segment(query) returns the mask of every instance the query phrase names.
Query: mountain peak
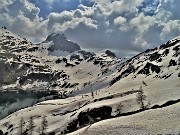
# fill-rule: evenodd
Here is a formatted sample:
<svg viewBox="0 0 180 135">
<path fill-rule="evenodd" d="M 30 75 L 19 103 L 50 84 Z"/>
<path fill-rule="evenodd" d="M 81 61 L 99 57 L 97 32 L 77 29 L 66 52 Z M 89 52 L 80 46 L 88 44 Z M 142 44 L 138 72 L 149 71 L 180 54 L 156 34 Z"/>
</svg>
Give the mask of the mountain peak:
<svg viewBox="0 0 180 135">
<path fill-rule="evenodd" d="M 80 47 L 78 44 L 71 41 L 67 38 L 65 34 L 55 33 L 53 33 L 49 35 L 43 43 L 53 42 L 53 44 L 47 49 L 52 52 L 55 51 L 59 50 L 60 51 L 65 51 L 71 53 L 82 49 Z"/>
<path fill-rule="evenodd" d="M 118 56 L 114 55 L 116 54 L 112 52 L 113 51 L 107 50 L 104 52 L 109 56 L 114 58 Z"/>
<path fill-rule="evenodd" d="M 68 39 L 65 34 L 55 33 L 53 33 L 49 35 L 46 40 L 51 41 L 56 40 L 54 39 L 59 39 L 68 40 Z"/>
</svg>

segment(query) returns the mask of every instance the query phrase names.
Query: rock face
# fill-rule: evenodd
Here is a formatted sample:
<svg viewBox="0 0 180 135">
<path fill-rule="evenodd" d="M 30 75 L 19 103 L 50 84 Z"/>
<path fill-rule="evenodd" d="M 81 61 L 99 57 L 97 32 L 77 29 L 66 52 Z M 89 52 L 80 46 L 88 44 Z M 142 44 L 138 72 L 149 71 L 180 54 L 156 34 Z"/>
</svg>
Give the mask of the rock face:
<svg viewBox="0 0 180 135">
<path fill-rule="evenodd" d="M 116 57 L 115 53 L 111 52 L 110 50 L 106 50 L 105 53 L 109 56 L 115 58 Z"/>
<path fill-rule="evenodd" d="M 67 133 L 77 130 L 78 126 L 81 127 L 82 127 L 86 125 L 94 123 L 96 121 L 98 121 L 110 118 L 111 117 L 112 109 L 110 106 L 103 106 L 98 108 L 88 109 L 87 111 L 83 111 L 79 113 L 78 118 L 72 121 L 72 122 L 68 124 L 66 133 Z"/>
<path fill-rule="evenodd" d="M 149 75 L 150 73 L 150 69 L 152 72 L 156 72 L 158 74 L 161 70 L 159 66 L 153 64 L 148 62 L 143 69 L 138 72 L 138 74 L 142 74 Z"/>
<path fill-rule="evenodd" d="M 52 45 L 47 49 L 52 52 L 56 50 L 65 51 L 69 52 L 70 53 L 80 50 L 81 50 L 80 46 L 76 43 L 73 42 L 69 40 L 68 39 L 64 34 L 58 34 L 54 33 L 50 35 L 49 35 L 45 41 L 42 43 L 47 43 L 52 41 L 53 43 L 53 45 Z"/>
<path fill-rule="evenodd" d="M 134 75 L 133 78 L 135 78 L 140 75 L 151 76 L 152 76 L 156 78 L 166 79 L 170 77 L 173 73 L 174 72 L 169 73 L 168 68 L 177 66 L 176 67 L 177 71 L 179 68 L 179 63 L 180 59 L 179 57 L 180 53 L 179 49 L 180 47 L 179 42 L 180 44 L 180 37 L 177 37 L 173 39 L 167 42 L 167 43 L 153 49 L 149 49 L 139 54 L 124 62 L 118 71 L 120 73 L 111 81 L 110 85 L 112 85 L 120 80 L 122 80 L 121 79 L 133 74 Z"/>
</svg>

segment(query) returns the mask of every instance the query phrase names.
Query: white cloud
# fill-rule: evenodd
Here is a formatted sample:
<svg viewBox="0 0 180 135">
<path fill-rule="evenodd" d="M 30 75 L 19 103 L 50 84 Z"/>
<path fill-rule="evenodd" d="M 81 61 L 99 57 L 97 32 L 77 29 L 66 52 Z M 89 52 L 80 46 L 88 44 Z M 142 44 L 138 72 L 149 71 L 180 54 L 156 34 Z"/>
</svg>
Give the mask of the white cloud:
<svg viewBox="0 0 180 135">
<path fill-rule="evenodd" d="M 120 26 L 118 25 L 122 25 L 126 23 L 126 18 L 120 16 L 114 19 L 114 24 Z"/>
<path fill-rule="evenodd" d="M 64 11 L 60 13 L 50 13 L 50 15 L 48 17 L 48 28 L 51 30 L 49 31 L 64 32 L 69 29 L 73 29 L 77 27 L 81 24 L 82 24 L 87 27 L 90 28 L 97 29 L 98 25 L 97 26 L 97 21 L 93 20 L 93 19 L 88 17 L 90 14 L 86 12 L 86 11 L 83 7 L 83 10 L 77 9 L 78 10 L 70 11 Z M 82 7 L 80 8 L 82 9 Z"/>
<path fill-rule="evenodd" d="M 130 22 L 130 25 L 133 27 L 135 27 L 139 30 L 137 31 L 143 32 L 147 30 L 148 30 L 149 27 L 155 23 L 155 18 L 150 16 L 145 16 L 144 13 L 140 13 L 137 17 L 133 18 Z"/>
<path fill-rule="evenodd" d="M 85 26 L 89 28 L 96 29 L 97 29 L 96 21 L 94 21 L 91 19 L 89 18 L 83 17 L 81 18 L 73 18 L 69 21 L 67 21 L 61 24 L 62 23 L 54 23 L 53 28 L 52 26 L 52 31 L 59 32 L 64 32 L 69 29 L 73 29 L 77 27 L 81 24 L 83 24 Z"/>
<path fill-rule="evenodd" d="M 1 11 L 0 18 L 0 24 L 1 26 L 5 26 L 7 27 L 14 32 L 30 39 L 34 40 L 33 36 L 34 37 L 37 37 L 42 38 L 45 36 L 46 36 L 45 30 L 43 31 L 38 31 L 42 28 L 38 28 L 43 25 L 42 20 L 43 19 L 38 16 L 40 11 L 40 9 L 28 1 L 26 0 L 14 0 L 10 2 L 5 2 L 8 4 L 1 7 L 0 8 L 0 13 Z"/>
<path fill-rule="evenodd" d="M 176 35 L 180 35 L 180 20 L 171 20 L 169 21 L 165 24 L 163 30 L 162 28 L 161 38 L 164 39 L 168 36 L 171 36 L 172 37 Z"/>
<path fill-rule="evenodd" d="M 128 30 L 128 26 L 126 18 L 120 16 L 114 19 L 114 23 L 119 29 L 119 30 L 123 31 L 127 31 Z"/>
<path fill-rule="evenodd" d="M 0 2 L 0 6 L 5 6 L 10 4 L 14 1 L 12 0 L 1 0 Z"/>
</svg>

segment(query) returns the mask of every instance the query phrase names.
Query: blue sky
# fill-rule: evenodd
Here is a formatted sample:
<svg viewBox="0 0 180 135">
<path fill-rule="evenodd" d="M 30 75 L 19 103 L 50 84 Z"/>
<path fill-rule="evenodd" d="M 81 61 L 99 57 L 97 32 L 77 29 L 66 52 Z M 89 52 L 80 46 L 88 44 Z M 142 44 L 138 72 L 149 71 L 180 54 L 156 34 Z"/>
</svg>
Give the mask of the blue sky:
<svg viewBox="0 0 180 135">
<path fill-rule="evenodd" d="M 180 35 L 180 14 L 179 10 L 180 4 L 180 0 L 4 0 L 0 2 L 0 26 L 5 26 L 13 32 L 23 36 L 34 42 L 42 42 L 50 34 L 55 32 L 58 33 L 64 33 L 71 40 L 78 43 L 83 48 L 93 51 L 110 49 L 121 57 L 129 57 L 149 48 L 152 48 L 163 43 L 164 43 L 173 38 Z"/>
<path fill-rule="evenodd" d="M 68 11 L 77 9 L 78 5 L 82 4 L 86 6 L 93 6 L 94 2 L 93 2 L 89 0 L 55 0 L 51 2 L 51 0 L 50 1 L 50 2 L 43 0 L 30 0 L 30 2 L 35 4 L 36 6 L 40 8 L 40 11 L 39 16 L 44 17 L 42 18 L 47 18 L 48 15 L 52 12 L 57 12 L 59 13 L 65 10 L 67 10 Z"/>
</svg>

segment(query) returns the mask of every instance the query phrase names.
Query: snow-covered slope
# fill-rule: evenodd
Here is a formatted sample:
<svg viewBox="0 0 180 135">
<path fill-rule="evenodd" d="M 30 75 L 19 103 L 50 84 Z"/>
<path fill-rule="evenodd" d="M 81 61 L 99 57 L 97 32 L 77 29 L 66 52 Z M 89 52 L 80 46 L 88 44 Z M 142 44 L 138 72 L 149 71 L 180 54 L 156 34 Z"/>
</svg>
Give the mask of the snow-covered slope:
<svg viewBox="0 0 180 135">
<path fill-rule="evenodd" d="M 129 116 L 124 116 L 107 120 L 104 120 L 100 122 L 94 124 L 90 126 L 87 126 L 79 130 L 69 134 L 67 135 L 82 135 L 86 134 L 91 135 L 128 135 L 140 135 L 152 135 L 163 134 L 163 135 L 167 134 L 171 134 L 178 135 L 180 131 L 180 122 L 179 124 L 180 118 L 179 114 L 180 108 L 180 103 L 176 104 L 168 107 L 154 110 L 150 110 L 139 113 Z"/>
<path fill-rule="evenodd" d="M 147 50 L 125 61 L 116 58 L 111 52 L 101 53 L 97 54 L 81 50 L 60 57 L 49 55 L 47 49 L 50 43 L 44 43 L 39 45 L 37 51 L 26 51 L 20 52 L 21 58 L 22 56 L 20 63 L 32 63 L 28 69 L 18 81 L 24 83 L 17 83 L 19 87 L 34 90 L 39 85 L 44 88 L 44 86 L 51 86 L 47 89 L 61 91 L 68 93 L 63 95 L 69 96 L 64 99 L 49 100 L 38 103 L 31 107 L 20 110 L 8 116 L 0 121 L 0 129 L 5 133 L 9 135 L 17 134 L 20 130 L 22 125 L 23 129 L 22 129 L 25 134 L 31 134 L 31 130 L 35 135 L 44 132 L 51 135 L 68 134 L 74 135 L 81 134 L 98 134 L 96 135 L 107 134 L 111 135 L 120 134 L 175 134 L 179 133 L 180 121 L 179 123 L 180 81 L 180 60 L 179 56 L 180 50 L 180 37 L 176 37 L 176 38 L 156 48 Z M 33 129 L 32 131 L 29 126 L 33 118 Z M 38 62 L 31 62 L 32 58 L 40 61 Z M 46 67 L 46 69 L 40 70 L 40 67 Z M 49 80 L 47 74 L 47 73 L 51 74 Z M 8 85 L 6 84 L 2 84 L 2 88 Z M 48 124 L 41 124 L 46 120 Z M 11 54 L 17 56 L 16 52 Z M 13 60 L 9 59 L 7 60 L 10 62 Z M 22 124 L 19 124 L 21 119 Z M 26 57 L 32 56 L 27 59 Z M 43 126 L 45 127 L 43 131 Z"/>
</svg>

